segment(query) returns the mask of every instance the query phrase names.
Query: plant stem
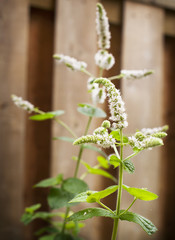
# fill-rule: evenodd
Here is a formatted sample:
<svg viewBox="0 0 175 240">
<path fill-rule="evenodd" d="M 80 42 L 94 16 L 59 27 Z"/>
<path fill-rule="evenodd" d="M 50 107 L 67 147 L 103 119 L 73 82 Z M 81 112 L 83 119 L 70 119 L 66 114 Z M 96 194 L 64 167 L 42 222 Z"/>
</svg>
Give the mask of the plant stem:
<svg viewBox="0 0 175 240">
<path fill-rule="evenodd" d="M 77 138 L 76 134 L 69 128 L 67 124 L 66 124 L 62 121 L 60 119 L 54 118 L 54 120 L 62 126 L 75 138 Z"/>
<path fill-rule="evenodd" d="M 115 213 L 108 207 L 104 204 L 102 202 L 98 201 L 97 203 L 101 205 L 103 207 L 109 211 L 113 214 Z"/>
<path fill-rule="evenodd" d="M 100 67 L 99 73 L 99 77 L 102 77 L 103 75 L 103 70 L 105 69 L 101 68 Z"/>
<path fill-rule="evenodd" d="M 81 157 L 84 149 L 83 146 L 83 144 L 80 148 L 78 155 L 78 158 L 75 171 L 74 174 L 74 178 L 77 178 L 79 168 L 80 164 Z M 70 207 L 67 207 L 66 210 L 65 216 L 62 229 L 62 233 L 64 233 L 66 223 L 66 219 L 69 213 L 70 209 Z M 87 125 L 85 129 L 84 135 L 87 135 L 87 133 L 89 129 L 92 119 L 92 117 L 89 117 L 89 119 Z"/>
<path fill-rule="evenodd" d="M 121 162 L 119 168 L 119 175 L 118 192 L 116 206 L 116 215 L 119 216 L 120 208 L 121 199 L 122 191 L 123 175 L 123 162 L 122 164 L 123 158 L 123 134 L 121 129 L 120 131 L 121 141 L 120 154 L 120 158 Z M 118 227 L 119 218 L 115 218 L 117 219 L 114 219 L 113 231 L 111 240 L 116 240 Z M 114 150 L 115 152 L 115 147 Z"/>
<path fill-rule="evenodd" d="M 83 68 L 81 71 L 82 72 L 86 74 L 91 77 L 94 77 L 90 72 Z"/>
<path fill-rule="evenodd" d="M 135 202 L 137 199 L 138 198 L 134 198 L 133 202 L 132 202 L 128 208 L 119 215 L 120 216 L 127 212 L 132 206 Z"/>
<path fill-rule="evenodd" d="M 74 175 L 75 179 L 77 176 L 80 164 L 80 162 L 84 147 L 82 146 L 84 145 L 81 145 L 80 150 L 78 156 L 78 158 L 75 171 Z M 91 121 L 92 121 L 92 117 L 89 117 L 89 119 L 85 130 L 84 135 L 87 135 L 87 133 L 89 129 Z"/>
<path fill-rule="evenodd" d="M 128 156 L 128 157 L 123 160 L 124 161 L 128 160 L 138 154 L 140 152 L 136 152 L 132 154 Z"/>
<path fill-rule="evenodd" d="M 110 80 L 120 79 L 126 75 L 122 74 L 119 74 L 121 75 L 118 75 L 108 78 Z"/>
</svg>

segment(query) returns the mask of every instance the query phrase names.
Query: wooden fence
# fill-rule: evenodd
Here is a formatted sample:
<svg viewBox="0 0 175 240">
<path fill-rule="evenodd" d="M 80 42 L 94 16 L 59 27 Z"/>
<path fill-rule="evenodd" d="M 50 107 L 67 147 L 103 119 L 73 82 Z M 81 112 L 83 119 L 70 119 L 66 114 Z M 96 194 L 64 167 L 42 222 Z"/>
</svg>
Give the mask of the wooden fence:
<svg viewBox="0 0 175 240">
<path fill-rule="evenodd" d="M 28 116 L 12 104 L 10 94 L 20 95 L 45 111 L 52 109 L 63 109 L 67 112 L 62 119 L 68 123 L 74 128 L 78 135 L 82 134 L 86 118 L 79 115 L 75 110 L 78 102 L 87 102 L 89 98 L 86 88 L 86 77 L 80 73 L 73 74 L 61 66 L 58 67 L 52 59 L 52 53 L 64 53 L 87 62 L 90 71 L 95 73 L 96 69 L 93 64 L 93 57 L 96 51 L 95 14 L 95 8 L 97 0 L 8 0 L 0 0 L 0 79 L 1 83 L 0 92 L 0 155 L 1 162 L 0 173 L 0 204 L 1 210 L 0 235 L 3 240 L 15 239 L 22 240 L 34 240 L 33 233 L 42 223 L 36 223 L 24 228 L 19 220 L 25 206 L 41 201 L 44 209 L 48 209 L 44 199 L 48 191 L 31 189 L 33 185 L 42 179 L 55 175 L 59 172 L 64 172 L 65 176 L 72 176 L 72 166 L 68 160 L 78 149 L 72 148 L 67 152 L 68 145 L 61 142 L 51 140 L 53 136 L 63 136 L 67 133 L 60 127 L 50 122 L 37 123 L 28 121 Z M 157 226 L 159 230 L 156 234 L 150 237 L 132 224 L 121 224 L 119 231 L 119 239 L 142 240 L 154 239 L 159 240 L 166 240 L 173 239 L 175 222 L 174 217 L 175 211 L 174 204 L 175 200 L 174 177 L 175 163 L 174 159 L 175 149 L 175 133 L 174 120 L 175 110 L 174 106 L 175 90 L 174 78 L 175 74 L 175 2 L 162 0 L 152 1 L 145 0 L 131 1 L 103 0 L 102 2 L 107 10 L 113 36 L 111 52 L 116 56 L 116 68 L 112 69 L 109 74 L 118 74 L 121 69 L 155 69 L 155 75 L 142 81 L 126 82 L 115 83 L 121 87 L 127 110 L 130 125 L 127 129 L 126 133 L 132 133 L 138 128 L 159 126 L 165 124 L 169 124 L 170 128 L 165 147 L 144 153 L 135 160 L 136 174 L 124 176 L 126 184 L 139 187 L 146 187 L 150 190 L 160 195 L 159 200 L 148 203 L 139 202 L 134 206 L 135 211 L 151 219 Z M 87 228 L 81 233 L 86 240 L 110 240 L 110 235 L 112 224 L 109 220 L 100 219 L 87 222 Z M 102 189 L 108 185 L 108 181 L 94 177 L 88 177 L 89 182 L 92 189 Z M 91 164 L 94 160 L 94 154 L 89 154 L 84 156 Z M 130 201 L 127 195 L 123 207 L 127 206 Z M 98 125 L 98 121 L 94 121 L 91 131 Z M 110 199 L 108 203 L 114 206 L 115 199 Z"/>
</svg>

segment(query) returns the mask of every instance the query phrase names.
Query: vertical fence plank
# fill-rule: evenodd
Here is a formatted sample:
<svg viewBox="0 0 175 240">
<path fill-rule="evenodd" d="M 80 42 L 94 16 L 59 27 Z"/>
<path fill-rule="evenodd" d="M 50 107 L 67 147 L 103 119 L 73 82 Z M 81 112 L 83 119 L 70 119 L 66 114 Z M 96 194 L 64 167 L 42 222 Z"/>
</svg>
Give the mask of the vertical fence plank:
<svg viewBox="0 0 175 240">
<path fill-rule="evenodd" d="M 124 5 L 124 19 L 122 69 L 154 69 L 155 73 L 153 76 L 146 79 L 133 81 L 122 81 L 122 88 L 127 111 L 128 114 L 129 126 L 126 131 L 128 134 L 133 133 L 138 129 L 146 127 L 155 127 L 163 124 L 163 100 L 164 98 L 163 91 L 163 27 L 164 13 L 162 9 L 141 4 L 126 1 Z M 161 187 L 163 183 L 163 179 L 161 179 L 161 167 L 162 161 L 160 148 L 156 148 L 151 151 L 145 151 L 134 160 L 136 170 L 134 175 L 124 175 L 125 184 L 135 187 L 146 187 L 150 190 L 158 194 L 161 193 Z M 162 205 L 163 197 L 161 194 L 158 201 L 148 202 L 138 201 L 133 208 L 134 211 L 152 220 L 156 224 L 158 228 L 161 228 L 162 216 Z M 159 239 L 161 235 L 161 231 L 150 237 L 138 227 L 133 224 L 122 222 L 119 232 L 119 239 L 132 239 L 136 240 L 145 239 Z M 123 206 L 125 209 L 132 200 L 128 195 L 124 193 L 125 200 Z"/>
<path fill-rule="evenodd" d="M 96 0 L 76 0 L 72 1 L 68 0 L 57 0 L 56 17 L 55 40 L 55 53 L 60 53 L 71 56 L 83 61 L 87 62 L 89 71 L 95 74 L 94 55 L 96 51 L 95 17 Z M 66 111 L 65 115 L 61 117 L 61 120 L 65 121 L 76 133 L 79 136 L 83 135 L 88 118 L 82 115 L 76 111 L 77 103 L 88 102 L 90 98 L 87 92 L 87 81 L 88 77 L 78 72 L 73 72 L 69 70 L 64 66 L 55 64 L 54 71 L 54 88 L 53 109 L 62 109 Z M 52 174 L 55 175 L 59 172 L 59 173 L 63 172 L 65 177 L 72 177 L 75 168 L 75 164 L 71 159 L 73 155 L 77 156 L 79 147 L 74 147 L 69 143 L 55 141 L 53 144 L 52 157 Z M 97 235 L 98 229 L 98 222 L 94 225 L 93 221 L 86 221 L 87 227 L 83 234 L 87 240 L 94 239 L 98 239 Z M 61 127 L 55 124 L 54 123 L 53 130 L 54 136 L 71 136 Z M 93 165 L 95 164 L 95 156 L 89 150 L 88 155 L 83 154 L 83 161 L 86 157 L 89 163 Z M 94 181 L 94 177 L 91 176 L 88 181 L 91 188 L 94 189 L 98 189 L 98 180 Z M 93 119 L 93 128 L 88 132 L 91 132 L 95 125 L 95 121 Z"/>
<path fill-rule="evenodd" d="M 2 0 L 0 3 L 0 50 L 1 54 L 0 59 L 0 79 L 1 83 L 0 92 L 0 137 L 1 141 L 0 146 L 0 157 L 1 161 L 0 174 L 0 205 L 1 209 L 0 232 L 0 238 L 4 240 L 15 239 L 22 240 L 22 228 L 20 222 L 20 218 L 22 213 L 23 203 L 22 205 L 23 171 L 24 147 L 24 133 L 25 117 L 24 112 L 16 108 L 13 104 L 10 98 L 11 94 L 21 95 L 25 97 L 26 76 L 27 50 L 28 17 L 28 2 L 23 0 Z"/>
</svg>

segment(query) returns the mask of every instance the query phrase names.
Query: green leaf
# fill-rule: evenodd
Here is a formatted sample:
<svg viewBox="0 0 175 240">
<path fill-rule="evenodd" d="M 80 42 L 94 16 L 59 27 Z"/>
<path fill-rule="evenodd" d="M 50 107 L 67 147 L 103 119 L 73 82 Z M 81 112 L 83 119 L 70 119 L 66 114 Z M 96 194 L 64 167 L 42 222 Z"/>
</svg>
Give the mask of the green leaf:
<svg viewBox="0 0 175 240">
<path fill-rule="evenodd" d="M 54 137 L 53 140 L 60 140 L 73 143 L 75 139 L 73 138 L 67 137 L 61 136 L 63 137 Z"/>
<path fill-rule="evenodd" d="M 85 191 L 88 189 L 88 186 L 84 181 L 77 178 L 69 178 L 65 180 L 64 180 L 62 185 L 62 189 L 64 189 L 64 190 L 73 194 L 77 194 Z"/>
<path fill-rule="evenodd" d="M 48 196 L 48 203 L 51 209 L 57 209 L 65 206 L 69 206 L 68 202 L 73 198 L 73 195 L 72 194 L 68 192 L 63 189 L 56 188 L 52 188 L 51 187 L 50 192 Z"/>
<path fill-rule="evenodd" d="M 65 233 L 60 233 L 55 236 L 54 240 L 76 240 L 72 235 Z"/>
<path fill-rule="evenodd" d="M 35 236 L 39 236 L 45 233 L 58 233 L 59 231 L 57 228 L 49 226 L 45 227 L 44 227 L 35 232 Z"/>
<path fill-rule="evenodd" d="M 101 169 L 92 168 L 90 165 L 85 162 L 82 161 L 82 164 L 87 168 L 88 172 L 88 173 L 92 174 L 99 175 L 103 176 L 112 180 L 115 182 L 117 181 L 115 177 L 110 174 L 106 171 Z"/>
<path fill-rule="evenodd" d="M 35 185 L 33 186 L 36 187 L 50 187 L 58 185 L 62 182 L 63 178 L 63 174 L 60 174 L 58 175 L 54 178 L 49 178 L 41 181 Z"/>
<path fill-rule="evenodd" d="M 113 168 L 116 168 L 120 165 L 121 161 L 116 155 L 113 154 L 109 156 L 109 163 L 115 167 Z"/>
<path fill-rule="evenodd" d="M 32 214 L 41 207 L 41 206 L 40 202 L 39 204 L 36 204 L 29 207 L 25 208 L 25 212 L 27 213 L 31 213 Z"/>
<path fill-rule="evenodd" d="M 55 240 L 55 238 L 56 234 L 51 234 L 53 235 L 46 235 L 39 238 L 39 240 Z"/>
<path fill-rule="evenodd" d="M 105 112 L 102 109 L 91 106 L 93 105 L 87 104 L 78 104 L 79 107 L 77 108 L 78 112 L 79 112 L 87 116 L 94 117 L 105 118 L 107 116 Z"/>
<path fill-rule="evenodd" d="M 101 167 L 106 168 L 104 169 L 109 169 L 109 164 L 107 159 L 102 156 L 98 156 L 97 159 Z"/>
<path fill-rule="evenodd" d="M 111 212 L 105 209 L 99 208 L 88 208 L 86 209 L 85 209 L 75 213 L 68 218 L 67 221 L 80 221 L 88 219 L 94 217 L 98 217 L 100 216 L 105 217 L 116 218 L 116 215 L 111 213 Z"/>
<path fill-rule="evenodd" d="M 123 214 L 121 213 L 125 210 L 121 210 L 120 212 L 121 216 L 119 216 L 120 220 L 124 220 L 128 221 L 133 222 L 140 225 L 142 228 L 147 234 L 151 235 L 157 231 L 157 229 L 153 223 L 149 220 L 142 216 L 138 214 L 130 212 L 127 212 Z"/>
<path fill-rule="evenodd" d="M 97 152 L 104 156 L 106 159 L 108 157 L 106 153 L 99 148 L 96 147 L 91 145 L 84 144 L 83 147 L 84 148 L 92 150 Z"/>
<path fill-rule="evenodd" d="M 132 173 L 134 173 L 135 169 L 134 165 L 130 160 L 126 160 L 123 162 L 124 170 L 131 174 Z"/>
<path fill-rule="evenodd" d="M 54 118 L 54 117 L 59 116 L 65 113 L 63 112 L 65 111 L 59 110 L 58 111 L 48 112 L 41 114 L 34 115 L 29 117 L 30 120 L 41 121 Z"/>
<path fill-rule="evenodd" d="M 113 193 L 118 189 L 118 185 L 114 185 L 112 186 L 111 186 L 107 188 L 104 190 L 93 193 L 88 195 L 87 199 L 85 200 L 90 203 L 94 202 L 98 202 L 102 199 L 108 196 Z"/>
<path fill-rule="evenodd" d="M 109 134 L 113 136 L 113 138 L 114 138 L 118 141 L 120 142 L 121 141 L 120 130 L 119 129 L 114 131 L 113 131 Z M 128 137 L 123 135 L 123 143 L 128 143 Z"/>
<path fill-rule="evenodd" d="M 149 201 L 157 199 L 158 197 L 157 195 L 153 193 L 148 191 L 145 189 L 137 188 L 129 187 L 125 185 L 122 185 L 123 189 L 125 190 L 132 195 L 138 199 L 146 201 Z"/>
<path fill-rule="evenodd" d="M 81 202 L 86 202 L 87 198 L 89 195 L 90 194 L 97 192 L 95 191 L 85 191 L 87 192 L 83 192 L 75 196 L 70 202 L 70 203 Z"/>
</svg>

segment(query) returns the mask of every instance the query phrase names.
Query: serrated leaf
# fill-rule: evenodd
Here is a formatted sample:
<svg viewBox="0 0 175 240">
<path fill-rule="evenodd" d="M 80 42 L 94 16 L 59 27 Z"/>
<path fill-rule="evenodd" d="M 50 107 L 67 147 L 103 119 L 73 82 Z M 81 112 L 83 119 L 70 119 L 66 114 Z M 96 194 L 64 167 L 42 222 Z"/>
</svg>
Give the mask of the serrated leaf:
<svg viewBox="0 0 175 240">
<path fill-rule="evenodd" d="M 123 186 L 121 187 L 133 196 L 136 197 L 136 198 L 141 200 L 148 201 L 154 200 L 158 198 L 159 197 L 155 194 L 146 190 L 147 189 L 137 188 L 129 187 L 125 185 L 121 185 Z"/>
<path fill-rule="evenodd" d="M 66 190 L 68 192 L 75 194 L 77 194 L 85 191 L 88 190 L 88 186 L 84 181 L 77 178 L 69 178 L 65 180 L 64 180 L 62 185 L 62 189 Z"/>
<path fill-rule="evenodd" d="M 36 187 L 52 187 L 58 185 L 62 182 L 63 178 L 63 174 L 60 174 L 58 175 L 54 178 L 49 178 L 41 181 L 35 185 L 33 186 Z"/>
<path fill-rule="evenodd" d="M 53 140 L 60 140 L 73 143 L 75 139 L 73 138 L 67 137 L 61 136 L 63 137 L 54 137 Z"/>
<path fill-rule="evenodd" d="M 89 194 L 97 192 L 95 191 L 87 191 L 82 193 L 81 193 L 75 196 L 70 202 L 70 203 L 81 202 L 86 202 L 86 200 Z"/>
<path fill-rule="evenodd" d="M 118 141 L 120 142 L 121 141 L 120 130 L 118 129 L 119 130 L 115 130 L 110 133 L 110 135 L 114 136 L 112 137 L 114 138 Z M 128 143 L 128 137 L 123 135 L 123 143 Z"/>
<path fill-rule="evenodd" d="M 31 213 L 32 214 L 41 207 L 41 206 L 40 202 L 39 204 L 36 204 L 29 207 L 25 208 L 25 212 L 27 213 Z"/>
<path fill-rule="evenodd" d="M 65 111 L 59 110 L 58 111 L 46 112 L 46 113 L 34 115 L 29 117 L 30 120 L 41 121 L 42 121 L 54 118 L 54 117 L 59 116 L 65 113 L 63 112 Z"/>
<path fill-rule="evenodd" d="M 120 212 L 121 216 L 119 216 L 120 220 L 124 220 L 128 221 L 133 222 L 140 225 L 142 228 L 147 234 L 151 235 L 157 231 L 157 229 L 153 223 L 149 220 L 142 216 L 138 214 L 130 212 L 127 212 L 123 214 L 121 213 L 125 210 L 121 210 Z"/>
<path fill-rule="evenodd" d="M 29 213 L 24 213 L 21 218 L 21 222 L 22 222 L 26 225 L 33 221 L 33 220 L 37 219 L 41 219 L 45 220 L 51 218 L 55 216 L 57 216 L 57 214 L 56 213 L 42 212 L 37 212 L 33 214 Z"/>
<path fill-rule="evenodd" d="M 89 149 L 95 151 L 99 153 L 106 158 L 108 157 L 106 153 L 99 148 L 96 147 L 91 145 L 84 144 L 83 147 L 84 148 Z"/>
<path fill-rule="evenodd" d="M 109 169 L 109 164 L 107 159 L 102 156 L 98 156 L 97 159 L 101 167 L 106 168 L 104 169 Z"/>
<path fill-rule="evenodd" d="M 115 182 L 117 181 L 115 177 L 110 174 L 106 171 L 101 169 L 92 168 L 90 165 L 85 162 L 82 161 L 82 164 L 87 168 L 88 172 L 88 173 L 92 174 L 99 175 L 103 176 L 112 180 Z"/>
<path fill-rule="evenodd" d="M 77 108 L 78 112 L 79 112 L 87 116 L 94 117 L 105 118 L 106 116 L 106 114 L 102 109 L 91 106 L 93 105 L 87 104 L 78 104 L 79 107 Z"/>
<path fill-rule="evenodd" d="M 98 202 L 102 199 L 108 196 L 113 193 L 118 189 L 118 185 L 115 185 L 111 186 L 107 188 L 104 190 L 93 193 L 88 195 L 87 199 L 86 201 L 90 203 L 94 202 Z"/>
<path fill-rule="evenodd" d="M 116 215 L 111 213 L 111 212 L 105 209 L 99 208 L 89 208 L 85 209 L 75 213 L 68 218 L 67 221 L 81 221 L 94 217 L 101 217 L 99 216 L 105 217 L 116 218 Z"/>
<path fill-rule="evenodd" d="M 50 192 L 48 196 L 48 203 L 51 209 L 57 209 L 65 206 L 69 206 L 68 202 L 73 198 L 73 195 L 72 194 L 68 192 L 63 189 L 57 188 L 52 188 L 51 187 Z"/>
<path fill-rule="evenodd" d="M 116 155 L 113 154 L 109 156 L 109 163 L 115 167 L 113 168 L 116 168 L 120 165 L 121 161 Z"/>
<path fill-rule="evenodd" d="M 132 173 L 134 173 L 135 169 L 134 165 L 130 160 L 126 160 L 123 162 L 124 170 L 131 174 Z"/>
</svg>

